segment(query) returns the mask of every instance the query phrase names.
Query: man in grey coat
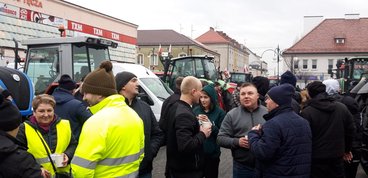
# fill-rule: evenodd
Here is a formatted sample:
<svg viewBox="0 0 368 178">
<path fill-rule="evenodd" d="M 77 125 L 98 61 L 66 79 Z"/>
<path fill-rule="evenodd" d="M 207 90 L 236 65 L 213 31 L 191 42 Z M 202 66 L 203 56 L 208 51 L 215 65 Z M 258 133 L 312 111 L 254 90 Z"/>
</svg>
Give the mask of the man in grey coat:
<svg viewBox="0 0 368 178">
<path fill-rule="evenodd" d="M 233 178 L 246 177 L 254 177 L 255 173 L 254 169 L 255 167 L 255 161 L 254 157 L 250 151 L 249 148 L 248 138 L 246 136 L 251 129 L 256 125 L 265 123 L 265 120 L 263 119 L 263 115 L 267 114 L 267 108 L 259 104 L 259 95 L 257 89 L 253 84 L 249 83 L 244 83 L 240 88 L 240 101 L 241 105 L 227 113 L 222 123 L 217 139 L 218 144 L 222 147 L 231 149 L 233 158 Z"/>
</svg>

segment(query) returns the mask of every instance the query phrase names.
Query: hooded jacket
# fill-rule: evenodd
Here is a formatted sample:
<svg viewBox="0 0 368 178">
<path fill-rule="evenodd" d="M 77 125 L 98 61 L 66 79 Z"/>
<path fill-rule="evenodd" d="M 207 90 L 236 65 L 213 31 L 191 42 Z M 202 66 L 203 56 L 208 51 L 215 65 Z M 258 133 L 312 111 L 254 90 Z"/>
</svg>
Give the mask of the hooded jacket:
<svg viewBox="0 0 368 178">
<path fill-rule="evenodd" d="M 201 104 L 193 109 L 193 111 L 196 115 L 203 114 L 207 115 L 207 116 L 213 125 L 212 126 L 212 131 L 210 137 L 207 138 L 204 143 L 204 150 L 205 154 L 210 156 L 213 157 L 219 157 L 221 153 L 220 151 L 220 147 L 218 146 L 216 142 L 217 136 L 223 120 L 226 114 L 223 110 L 219 108 L 217 100 L 217 95 L 215 90 L 213 86 L 212 85 L 208 85 L 202 89 L 209 95 L 211 104 L 210 105 L 210 110 L 207 112 L 205 112 L 203 107 Z"/>
<path fill-rule="evenodd" d="M 308 101 L 305 106 L 301 113 L 302 117 L 309 121 L 313 136 L 312 141 L 312 159 L 332 159 L 341 158 L 344 153 L 351 151 L 353 138 L 355 130 L 355 126 L 354 124 L 353 117 L 344 104 L 337 102 L 332 98 L 327 95 L 324 91 Z"/>
<path fill-rule="evenodd" d="M 66 119 L 70 121 L 72 132 L 75 138 L 78 140 L 80 133 L 82 127 L 85 121 L 92 115 L 88 109 L 83 105 L 81 101 L 77 100 L 69 91 L 62 88 L 56 88 L 52 95 L 55 99 L 56 103 L 55 110 L 55 114 L 64 119 Z"/>
<path fill-rule="evenodd" d="M 31 178 L 42 178 L 41 173 L 40 165 L 36 161 L 34 157 L 29 153 L 26 150 L 22 143 L 21 143 L 13 137 L 3 131 L 0 131 L 0 177 L 8 177 Z"/>
</svg>

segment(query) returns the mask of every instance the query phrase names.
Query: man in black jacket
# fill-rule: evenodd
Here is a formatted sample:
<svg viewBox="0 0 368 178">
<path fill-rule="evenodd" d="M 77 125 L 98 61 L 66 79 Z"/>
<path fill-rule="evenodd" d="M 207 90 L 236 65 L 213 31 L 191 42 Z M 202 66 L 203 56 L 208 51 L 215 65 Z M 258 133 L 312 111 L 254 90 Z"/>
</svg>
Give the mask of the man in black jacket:
<svg viewBox="0 0 368 178">
<path fill-rule="evenodd" d="M 316 81 L 307 85 L 307 91 L 311 98 L 301 112 L 301 116 L 309 121 L 312 132 L 312 161 L 311 178 L 322 178 L 326 177 L 333 178 L 344 178 L 344 161 L 351 161 L 352 157 L 351 151 L 355 128 L 353 117 L 345 105 L 334 100 L 333 98 L 329 97 L 325 91 L 326 87 L 321 81 Z"/>
<path fill-rule="evenodd" d="M 167 145 L 167 165 L 169 177 L 180 178 L 202 178 L 203 176 L 204 153 L 203 146 L 204 140 L 210 136 L 211 131 L 211 127 L 200 126 L 197 118 L 192 109 L 192 105 L 199 102 L 202 86 L 200 80 L 192 76 L 184 77 L 181 87 L 181 93 L 180 100 L 172 105 L 168 114 L 168 125 L 166 145 Z"/>
<path fill-rule="evenodd" d="M 21 122 L 21 115 L 18 109 L 11 102 L 4 98 L 0 94 L 0 177 L 13 177 L 42 178 L 41 169 L 40 165 L 36 161 L 34 157 L 29 153 L 28 153 L 26 148 L 15 138 L 19 129 L 19 126 Z"/>
<path fill-rule="evenodd" d="M 127 72 L 119 72 L 115 77 L 117 90 L 119 94 L 123 95 L 125 98 L 125 102 L 134 110 L 135 110 L 140 117 L 143 121 L 144 125 L 145 143 L 145 155 L 140 165 L 139 170 L 139 178 L 148 178 L 152 177 L 152 164 L 153 160 L 156 156 L 164 140 L 164 135 L 160 128 L 154 115 L 149 105 L 143 101 L 137 99 L 139 86 L 137 77 L 133 73 Z"/>
</svg>

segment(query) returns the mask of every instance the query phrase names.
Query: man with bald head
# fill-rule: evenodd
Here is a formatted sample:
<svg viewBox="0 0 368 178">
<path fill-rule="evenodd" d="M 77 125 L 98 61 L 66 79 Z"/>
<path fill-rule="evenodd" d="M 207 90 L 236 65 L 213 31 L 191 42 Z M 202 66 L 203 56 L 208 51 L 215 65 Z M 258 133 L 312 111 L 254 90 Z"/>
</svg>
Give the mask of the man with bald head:
<svg viewBox="0 0 368 178">
<path fill-rule="evenodd" d="M 166 143 L 167 147 L 167 169 L 169 177 L 174 178 L 199 178 L 203 177 L 204 156 L 203 147 L 204 140 L 211 134 L 211 127 L 205 126 L 207 125 L 200 126 L 197 118 L 192 109 L 192 105 L 198 103 L 201 94 L 202 86 L 200 80 L 192 76 L 188 76 L 183 79 L 180 89 L 181 93 L 180 100 L 173 104 L 170 108 L 170 110 L 167 115 L 168 120 L 167 137 Z"/>
</svg>

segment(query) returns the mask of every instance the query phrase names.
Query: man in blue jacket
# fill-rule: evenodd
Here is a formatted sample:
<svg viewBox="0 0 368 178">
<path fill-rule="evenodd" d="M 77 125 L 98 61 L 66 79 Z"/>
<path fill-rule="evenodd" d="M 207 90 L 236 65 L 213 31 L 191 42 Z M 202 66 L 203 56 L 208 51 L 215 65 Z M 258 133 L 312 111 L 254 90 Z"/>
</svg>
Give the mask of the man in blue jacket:
<svg viewBox="0 0 368 178">
<path fill-rule="evenodd" d="M 71 125 L 72 131 L 73 136 L 78 140 L 82 127 L 85 121 L 92 115 L 91 113 L 82 102 L 74 98 L 73 93 L 73 91 L 76 87 L 76 83 L 72 80 L 70 76 L 66 74 L 63 74 L 58 82 L 59 83 L 59 87 L 55 89 L 55 90 L 52 95 L 55 99 L 56 103 L 55 109 L 55 113 L 61 118 L 69 120 Z"/>
<path fill-rule="evenodd" d="M 295 90 L 293 86 L 289 84 L 283 84 L 273 88 L 267 93 L 265 102 L 269 113 L 264 116 L 266 123 L 262 126 L 259 125 L 252 128 L 252 130 L 248 134 L 250 145 L 250 149 L 256 158 L 256 176 L 265 178 L 270 177 L 289 177 L 310 178 L 312 146 L 312 136 L 310 127 L 308 122 L 294 112 L 291 106 L 292 100 Z"/>
</svg>

